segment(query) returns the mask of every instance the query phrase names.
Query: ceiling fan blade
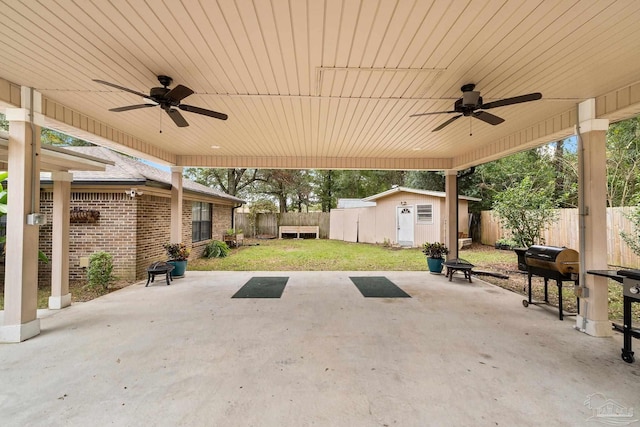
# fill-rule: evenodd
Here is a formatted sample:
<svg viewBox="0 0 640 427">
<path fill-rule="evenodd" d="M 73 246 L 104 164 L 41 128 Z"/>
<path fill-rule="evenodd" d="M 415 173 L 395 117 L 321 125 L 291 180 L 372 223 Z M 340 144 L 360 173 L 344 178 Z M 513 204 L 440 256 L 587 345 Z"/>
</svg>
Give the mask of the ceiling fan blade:
<svg viewBox="0 0 640 427">
<path fill-rule="evenodd" d="M 199 114 L 207 116 L 216 118 L 222 120 L 227 120 L 228 117 L 227 114 L 222 113 L 189 105 L 182 104 L 177 106 L 182 110 Z"/>
<path fill-rule="evenodd" d="M 149 95 L 121 86 L 116 84 L 101 80 L 95 79 L 93 79 L 93 81 L 98 83 L 118 89 L 127 92 L 140 96 L 144 98 L 149 98 Z"/>
<path fill-rule="evenodd" d="M 109 111 L 116 112 L 120 112 L 138 109 L 157 106 L 156 105 L 158 104 L 140 104 L 136 105 L 133 105 L 109 109 Z"/>
<path fill-rule="evenodd" d="M 189 126 L 188 122 L 187 122 L 178 110 L 173 108 L 170 108 L 165 110 L 167 113 L 178 127 L 185 127 Z"/>
<path fill-rule="evenodd" d="M 492 125 L 497 125 L 505 121 L 504 120 L 504 119 L 484 111 L 478 111 L 480 112 L 475 112 L 473 113 L 473 117 L 474 117 Z"/>
<path fill-rule="evenodd" d="M 413 114 L 408 117 L 415 117 L 427 115 L 443 114 L 450 113 L 458 113 L 455 111 L 438 111 L 440 112 L 435 112 L 419 113 Z"/>
<path fill-rule="evenodd" d="M 172 101 L 178 102 L 194 93 L 194 91 L 187 87 L 182 85 L 178 85 L 166 93 L 165 97 Z"/>
<path fill-rule="evenodd" d="M 458 116 L 453 117 L 440 125 L 431 131 L 434 132 L 439 131 L 459 118 L 463 116 L 462 115 L 458 115 Z"/>
<path fill-rule="evenodd" d="M 510 105 L 532 101 L 538 100 L 542 98 L 542 94 L 538 92 L 534 93 L 508 98 L 503 99 L 487 103 L 482 105 L 479 109 L 489 109 L 503 106 Z"/>
</svg>

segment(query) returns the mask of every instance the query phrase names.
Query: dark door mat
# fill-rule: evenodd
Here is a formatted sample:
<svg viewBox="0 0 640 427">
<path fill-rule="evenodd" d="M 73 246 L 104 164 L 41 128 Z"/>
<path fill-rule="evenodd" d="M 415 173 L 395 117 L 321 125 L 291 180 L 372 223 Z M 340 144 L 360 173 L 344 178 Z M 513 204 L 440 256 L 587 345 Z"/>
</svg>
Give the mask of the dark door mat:
<svg viewBox="0 0 640 427">
<path fill-rule="evenodd" d="M 252 277 L 241 289 L 232 296 L 232 298 L 280 298 L 288 281 L 288 277 Z"/>
<path fill-rule="evenodd" d="M 385 277 L 381 276 L 369 277 L 371 276 L 366 276 L 362 277 L 349 277 L 365 298 L 366 297 L 389 298 L 411 298 L 411 296 Z"/>
</svg>

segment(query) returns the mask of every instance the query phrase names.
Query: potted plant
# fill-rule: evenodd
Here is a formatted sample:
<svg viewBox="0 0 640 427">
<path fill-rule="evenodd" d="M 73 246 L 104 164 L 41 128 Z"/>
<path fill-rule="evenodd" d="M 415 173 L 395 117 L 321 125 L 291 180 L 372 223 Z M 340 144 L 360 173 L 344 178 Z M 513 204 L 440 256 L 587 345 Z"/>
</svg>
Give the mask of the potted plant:
<svg viewBox="0 0 640 427">
<path fill-rule="evenodd" d="M 183 277 L 186 269 L 188 257 L 190 253 L 190 249 L 183 243 L 167 243 L 163 245 L 169 259 L 168 263 L 174 265 L 174 270 L 170 273 L 174 277 Z"/>
<path fill-rule="evenodd" d="M 236 229 L 232 228 L 227 230 L 226 229 L 223 239 L 226 244 L 230 247 L 235 247 L 239 245 L 239 242 L 242 242 L 244 238 L 243 231 L 242 229 Z"/>
<path fill-rule="evenodd" d="M 438 242 L 430 243 L 426 242 L 423 246 L 422 252 L 427 256 L 427 262 L 430 272 L 433 273 L 439 274 L 443 271 L 444 256 L 448 254 L 449 252 L 448 248 L 443 244 Z"/>
</svg>

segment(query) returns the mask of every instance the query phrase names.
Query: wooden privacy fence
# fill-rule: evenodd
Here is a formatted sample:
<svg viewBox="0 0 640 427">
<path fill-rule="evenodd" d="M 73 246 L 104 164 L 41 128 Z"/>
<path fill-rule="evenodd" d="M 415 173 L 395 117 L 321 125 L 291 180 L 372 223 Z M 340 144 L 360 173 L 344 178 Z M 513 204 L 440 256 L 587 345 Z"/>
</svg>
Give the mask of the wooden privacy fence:
<svg viewBox="0 0 640 427">
<path fill-rule="evenodd" d="M 620 235 L 621 231 L 632 233 L 632 224 L 625 216 L 633 211 L 634 207 L 607 208 L 606 220 L 608 265 L 623 266 L 630 268 L 640 268 L 640 257 L 634 254 L 629 247 L 622 239 Z M 565 246 L 577 250 L 579 246 L 579 222 L 577 209 L 558 209 L 558 221 L 543 232 L 544 244 L 555 246 Z M 496 215 L 491 211 L 481 211 L 481 243 L 488 245 L 494 245 L 499 238 L 509 238 L 509 232 L 503 229 Z"/>
<path fill-rule="evenodd" d="M 330 214 L 327 212 L 313 212 L 307 213 L 289 212 L 287 213 L 262 213 L 257 215 L 255 230 L 250 223 L 250 217 L 248 213 L 236 213 L 236 228 L 243 230 L 245 235 L 253 237 L 260 235 L 278 236 L 278 226 L 319 226 L 319 238 L 328 238 L 330 225 Z"/>
</svg>

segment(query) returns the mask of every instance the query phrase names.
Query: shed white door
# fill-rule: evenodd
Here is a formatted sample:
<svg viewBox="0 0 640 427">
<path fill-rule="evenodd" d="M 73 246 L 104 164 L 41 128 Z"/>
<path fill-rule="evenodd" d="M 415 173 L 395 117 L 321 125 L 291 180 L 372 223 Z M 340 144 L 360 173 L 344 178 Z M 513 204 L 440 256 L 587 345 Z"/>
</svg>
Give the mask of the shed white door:
<svg viewBox="0 0 640 427">
<path fill-rule="evenodd" d="M 413 246 L 414 238 L 413 206 L 397 206 L 397 240 L 399 245 L 404 246 Z"/>
</svg>

